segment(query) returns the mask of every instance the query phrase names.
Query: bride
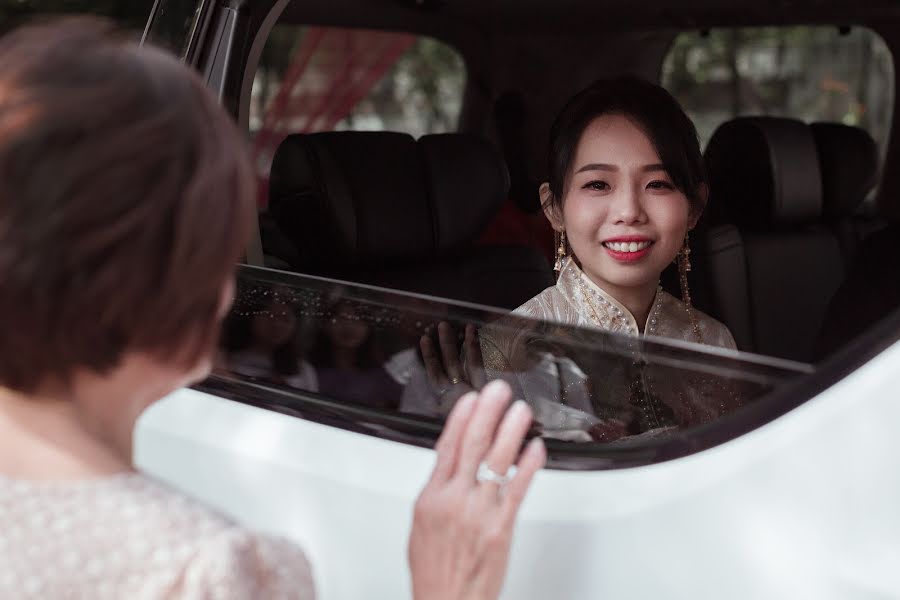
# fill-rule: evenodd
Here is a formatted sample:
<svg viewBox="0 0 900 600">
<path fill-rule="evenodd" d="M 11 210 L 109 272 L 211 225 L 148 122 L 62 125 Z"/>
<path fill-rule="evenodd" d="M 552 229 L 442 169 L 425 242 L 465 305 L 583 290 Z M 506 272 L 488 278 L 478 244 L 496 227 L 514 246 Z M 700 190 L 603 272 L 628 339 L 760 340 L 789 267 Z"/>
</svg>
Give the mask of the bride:
<svg viewBox="0 0 900 600">
<path fill-rule="evenodd" d="M 604 442 L 637 433 L 656 432 L 705 422 L 741 404 L 734 388 L 719 381 L 646 366 L 642 360 L 608 362 L 592 375 L 572 360 L 541 349 L 553 335 L 572 335 L 575 330 L 555 327 L 559 324 L 600 329 L 636 338 L 656 336 L 736 350 L 734 339 L 726 326 L 692 307 L 686 278 L 690 267 L 688 234 L 697 222 L 709 197 L 696 128 L 671 95 L 660 86 L 631 78 L 597 81 L 568 101 L 551 128 L 548 159 L 549 181 L 540 186 L 541 205 L 557 236 L 557 282 L 512 312 L 541 322 L 534 327 L 521 328 L 521 321 L 507 318 L 481 329 L 481 345 L 487 371 L 516 381 L 547 432 L 582 431 Z M 673 261 L 677 262 L 682 290 L 681 300 L 663 291 L 659 284 L 661 272 Z"/>
</svg>

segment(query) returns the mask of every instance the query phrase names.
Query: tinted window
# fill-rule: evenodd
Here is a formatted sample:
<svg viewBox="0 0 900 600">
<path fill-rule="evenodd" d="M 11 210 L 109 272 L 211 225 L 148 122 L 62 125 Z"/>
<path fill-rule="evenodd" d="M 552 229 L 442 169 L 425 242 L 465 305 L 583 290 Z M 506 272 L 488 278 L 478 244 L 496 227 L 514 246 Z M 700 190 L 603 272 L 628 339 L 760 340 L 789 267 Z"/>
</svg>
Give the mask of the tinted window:
<svg viewBox="0 0 900 600">
<path fill-rule="evenodd" d="M 455 131 L 459 117 L 465 80 L 465 69 L 461 56 L 449 46 L 434 39 L 404 33 L 278 24 L 272 31 L 263 51 L 253 85 L 250 110 L 250 130 L 255 139 L 254 149 L 261 176 L 267 176 L 269 162 L 280 141 L 288 134 L 335 130 L 389 130 L 409 133 L 416 137 L 426 134 Z"/>
<path fill-rule="evenodd" d="M 703 445 L 690 441 L 690 436 L 739 415 L 768 393 L 810 370 L 802 365 L 655 338 L 640 339 L 519 318 L 499 311 L 252 267 L 242 267 L 236 302 L 226 322 L 215 374 L 204 386 L 219 394 L 264 407 L 366 433 L 424 445 L 432 444 L 450 407 L 461 394 L 496 377 L 504 378 L 534 408 L 538 421 L 534 432 L 552 442 L 558 464 L 565 466 L 607 467 L 611 457 L 618 457 L 615 465 L 647 462 L 666 456 L 698 450 Z"/>
<path fill-rule="evenodd" d="M 202 4 L 201 0 L 160 0 L 149 27 L 147 39 L 150 42 L 168 49 L 181 57 L 185 56 L 193 29 L 196 25 Z"/>
<path fill-rule="evenodd" d="M 766 28 L 718 29 L 707 32 L 691 32 L 679 34 L 672 46 L 663 66 L 662 84 L 673 93 L 696 124 L 702 141 L 706 142 L 719 124 L 734 117 L 746 115 L 771 115 L 797 118 L 808 122 L 823 121 L 838 122 L 866 129 L 878 143 L 883 157 L 889 135 L 894 93 L 894 74 L 891 53 L 882 39 L 872 31 L 858 27 L 843 30 L 836 27 L 772 27 Z"/>
</svg>

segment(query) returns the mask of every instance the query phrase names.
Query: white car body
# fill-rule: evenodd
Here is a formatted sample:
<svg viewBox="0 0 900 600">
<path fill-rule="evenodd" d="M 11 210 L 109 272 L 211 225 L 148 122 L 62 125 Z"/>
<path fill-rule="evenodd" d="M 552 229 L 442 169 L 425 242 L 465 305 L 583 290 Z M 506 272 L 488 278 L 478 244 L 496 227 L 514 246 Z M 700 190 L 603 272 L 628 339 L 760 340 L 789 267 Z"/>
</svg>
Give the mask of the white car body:
<svg viewBox="0 0 900 600">
<path fill-rule="evenodd" d="M 900 369 L 900 342 L 822 393 L 779 418 L 729 442 L 689 456 L 647 466 L 599 471 L 545 470 L 539 473 L 520 513 L 503 599 L 722 598 L 896 598 L 900 583 L 900 439 L 895 432 L 900 419 L 896 374 Z M 352 432 L 237 403 L 192 390 L 181 390 L 151 408 L 140 420 L 136 435 L 136 462 L 145 471 L 218 508 L 247 526 L 288 537 L 304 547 L 313 564 L 321 599 L 409 598 L 406 546 L 414 500 L 433 466 L 434 451 Z"/>
</svg>

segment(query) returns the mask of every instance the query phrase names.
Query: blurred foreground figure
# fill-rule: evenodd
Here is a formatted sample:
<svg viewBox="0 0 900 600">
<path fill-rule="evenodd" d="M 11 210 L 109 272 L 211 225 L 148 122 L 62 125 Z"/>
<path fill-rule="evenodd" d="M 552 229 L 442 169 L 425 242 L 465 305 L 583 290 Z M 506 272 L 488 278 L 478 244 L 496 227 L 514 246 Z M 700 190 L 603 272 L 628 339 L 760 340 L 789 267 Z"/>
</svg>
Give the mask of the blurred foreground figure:
<svg viewBox="0 0 900 600">
<path fill-rule="evenodd" d="M 132 470 L 132 431 L 138 415 L 157 399 L 208 374 L 222 319 L 234 296 L 233 267 L 243 252 L 255 215 L 252 174 L 243 152 L 243 139 L 199 79 L 168 54 L 124 39 L 104 20 L 73 19 L 22 28 L 0 40 L 0 368 L 0 597 L 184 598 L 313 598 L 311 567 L 301 551 L 284 540 L 254 534 Z M 544 448 L 537 440 L 521 455 L 516 476 L 503 476 L 516 459 L 532 413 L 520 402 L 507 412 L 510 390 L 498 383 L 459 401 L 438 444 L 437 468 L 418 502 L 410 546 L 413 586 L 418 599 L 494 599 L 502 584 L 515 516 L 532 476 L 544 461 Z"/>
</svg>

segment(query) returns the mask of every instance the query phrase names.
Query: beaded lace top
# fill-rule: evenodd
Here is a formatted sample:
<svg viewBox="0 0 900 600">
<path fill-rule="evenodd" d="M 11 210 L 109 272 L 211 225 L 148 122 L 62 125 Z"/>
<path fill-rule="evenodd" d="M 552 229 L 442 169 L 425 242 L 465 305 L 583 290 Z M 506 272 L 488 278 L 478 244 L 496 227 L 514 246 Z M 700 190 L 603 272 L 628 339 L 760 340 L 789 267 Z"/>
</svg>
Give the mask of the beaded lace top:
<svg viewBox="0 0 900 600">
<path fill-rule="evenodd" d="M 483 328 L 480 333 L 483 357 L 489 375 L 507 379 L 531 405 L 547 436 L 587 441 L 591 428 L 611 420 L 625 424 L 633 435 L 701 424 L 731 410 L 742 403 L 739 391 L 729 382 L 701 376 L 697 373 L 646 363 L 638 343 L 619 356 L 587 353 L 571 355 L 553 345 L 552 339 L 578 336 L 578 330 L 560 329 L 557 325 L 574 325 L 584 329 L 599 329 L 622 334 L 637 341 L 653 336 L 697 343 L 697 328 L 704 344 L 732 350 L 736 348 L 733 337 L 723 324 L 695 309 L 690 312 L 682 301 L 658 288 L 642 334 L 634 317 L 626 308 L 589 279 L 571 259 L 564 263 L 557 283 L 518 308 L 512 313 L 534 319 L 536 324 L 528 328 L 507 318 Z"/>
<path fill-rule="evenodd" d="M 49 482 L 0 479 L 0 598 L 185 599 L 283 599 L 312 600 L 315 594 L 310 567 L 301 550 L 285 540 L 256 534 L 240 527 L 182 495 L 139 474 L 131 473 L 83 481 Z"/>
</svg>

